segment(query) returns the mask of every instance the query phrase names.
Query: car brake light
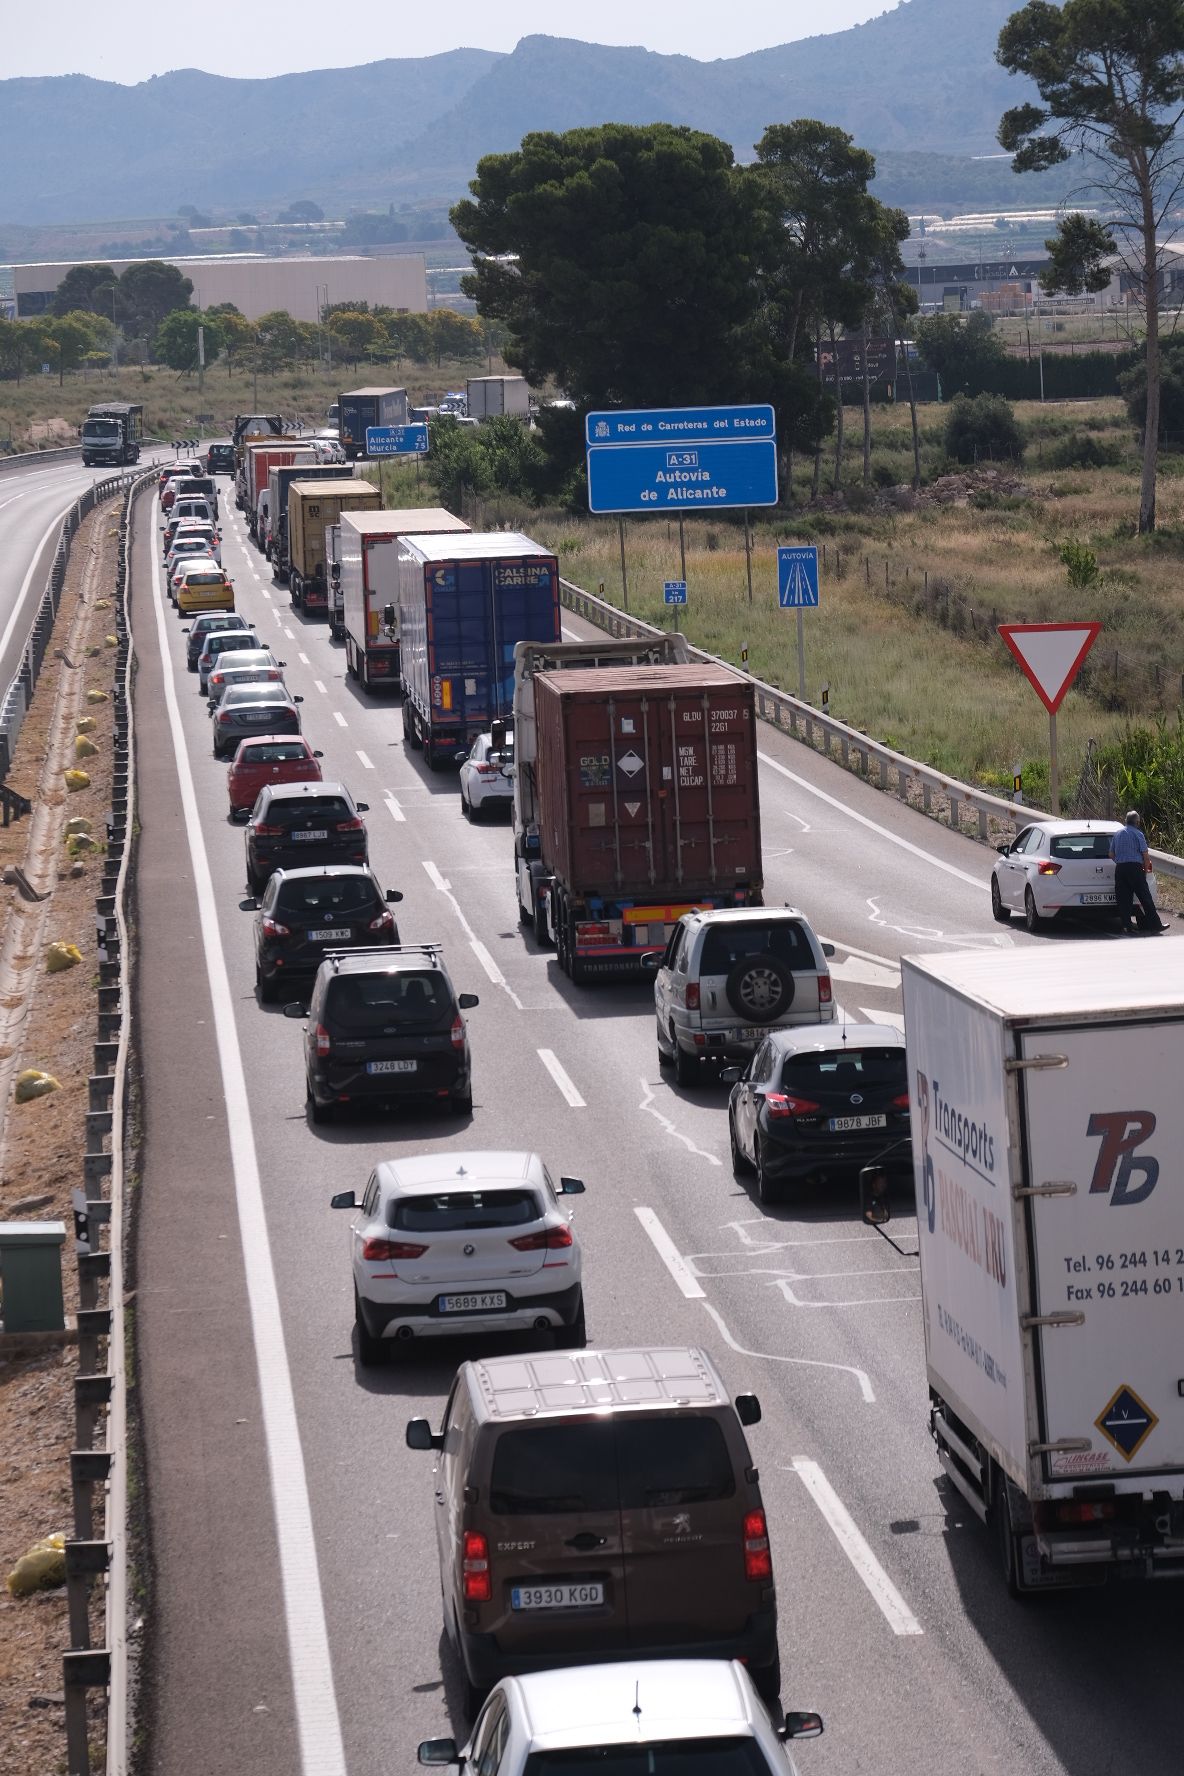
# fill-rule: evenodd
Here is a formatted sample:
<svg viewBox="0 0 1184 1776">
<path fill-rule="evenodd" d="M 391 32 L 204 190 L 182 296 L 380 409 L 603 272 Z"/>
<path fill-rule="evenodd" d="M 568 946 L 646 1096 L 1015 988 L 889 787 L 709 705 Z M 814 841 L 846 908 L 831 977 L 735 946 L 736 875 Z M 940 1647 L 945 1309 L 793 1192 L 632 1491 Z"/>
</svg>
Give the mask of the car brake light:
<svg viewBox="0 0 1184 1776">
<path fill-rule="evenodd" d="M 743 1526 L 743 1538 L 745 1573 L 746 1578 L 751 1581 L 767 1580 L 772 1577 L 771 1554 L 768 1537 L 766 1516 L 763 1508 L 746 1513 Z"/>
<path fill-rule="evenodd" d="M 272 937 L 277 937 L 290 935 L 290 928 L 266 916 L 262 920 L 262 929 L 265 936 Z"/>
<path fill-rule="evenodd" d="M 463 1588 L 466 1601 L 490 1601 L 492 1594 L 491 1575 L 489 1569 L 488 1546 L 487 1538 L 478 1532 L 466 1531 L 464 1535 L 462 1564 Z"/>
<path fill-rule="evenodd" d="M 832 1003 L 832 982 L 829 973 L 818 975 L 818 999 L 820 1005 Z"/>
<path fill-rule="evenodd" d="M 220 710 L 218 717 L 219 722 L 223 724 L 230 723 L 233 719 L 233 710 Z"/>
<path fill-rule="evenodd" d="M 335 830 L 339 832 L 358 831 L 363 830 L 364 824 L 362 817 L 358 816 L 342 822 L 335 823 Z"/>
<path fill-rule="evenodd" d="M 463 1048 L 465 1041 L 465 1024 L 463 1018 L 458 1015 L 451 1026 L 451 1042 L 453 1047 L 458 1049 Z"/>
<path fill-rule="evenodd" d="M 700 987 L 698 983 L 688 983 L 685 990 L 685 1007 L 689 1010 L 700 1010 Z"/>
<path fill-rule="evenodd" d="M 522 1252 L 570 1248 L 574 1242 L 571 1230 L 566 1224 L 510 1239 L 509 1243 L 515 1249 Z"/>
<path fill-rule="evenodd" d="M 909 1093 L 905 1092 L 894 1097 L 891 1102 L 891 1107 L 898 1110 L 908 1110 L 910 1107 L 910 1100 Z"/>
<path fill-rule="evenodd" d="M 773 1118 L 789 1118 L 818 1112 L 821 1107 L 819 1103 L 780 1092 L 769 1092 L 765 1098 L 765 1104 L 768 1115 Z"/>
<path fill-rule="evenodd" d="M 498 767 L 487 763 L 479 763 L 474 766 L 477 773 L 483 777 L 491 776 L 496 774 Z"/>
<path fill-rule="evenodd" d="M 254 830 L 256 836 L 277 837 L 282 835 L 284 829 L 279 823 L 256 823 Z"/>
<path fill-rule="evenodd" d="M 378 917 L 369 922 L 368 929 L 375 932 L 387 930 L 393 927 L 394 923 L 393 915 L 385 909 Z"/>
<path fill-rule="evenodd" d="M 361 1257 L 370 1261 L 388 1261 L 398 1259 L 415 1259 L 424 1255 L 430 1248 L 426 1245 L 395 1241 L 378 1238 L 364 1240 Z"/>
<path fill-rule="evenodd" d="M 1060 873 L 1061 868 L 1061 864 L 1055 861 L 1047 860 L 1041 862 L 1038 867 L 1038 873 L 1042 876 L 1055 876 Z"/>
<path fill-rule="evenodd" d="M 324 1058 L 328 1056 L 330 1051 L 330 1034 L 323 1025 L 318 1023 L 315 1029 L 315 1039 L 318 1058 Z"/>
</svg>

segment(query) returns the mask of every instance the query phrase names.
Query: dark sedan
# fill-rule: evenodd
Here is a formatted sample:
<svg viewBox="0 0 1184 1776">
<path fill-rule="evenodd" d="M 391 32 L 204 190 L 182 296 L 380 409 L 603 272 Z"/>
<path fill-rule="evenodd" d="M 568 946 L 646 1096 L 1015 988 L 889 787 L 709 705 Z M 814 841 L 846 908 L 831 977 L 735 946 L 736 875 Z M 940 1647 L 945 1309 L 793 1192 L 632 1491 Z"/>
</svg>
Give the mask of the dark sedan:
<svg viewBox="0 0 1184 1776">
<path fill-rule="evenodd" d="M 363 814 L 369 810 L 367 803 L 357 802 L 341 782 L 326 781 L 270 785 L 262 789 L 250 815 L 245 834 L 247 883 L 251 894 L 259 894 L 275 869 L 309 868 L 337 864 L 368 864 L 368 839 Z"/>
<path fill-rule="evenodd" d="M 224 693 L 213 719 L 213 753 L 216 759 L 234 755 L 241 740 L 256 735 L 298 733 L 302 730 L 298 705 L 303 699 L 288 692 L 282 683 L 264 682 L 239 686 Z"/>
<path fill-rule="evenodd" d="M 244 903 L 259 908 L 255 924 L 256 987 L 261 1001 L 268 1002 L 284 994 L 292 979 L 314 975 L 327 948 L 399 944 L 399 931 L 388 904 L 403 899 L 398 890 L 383 890 L 369 868 L 354 866 L 276 870 L 268 883 L 261 900 Z"/>
<path fill-rule="evenodd" d="M 863 1166 L 885 1157 L 892 1170 L 910 1167 L 908 1076 L 903 1033 L 887 1025 L 847 1025 L 780 1029 L 765 1036 L 745 1069 L 725 1068 L 722 1079 L 734 1082 L 729 1103 L 729 1132 L 733 1167 L 738 1176 L 755 1171 L 758 1197 L 763 1202 L 775 1201 L 789 1183 L 856 1172 Z"/>
</svg>

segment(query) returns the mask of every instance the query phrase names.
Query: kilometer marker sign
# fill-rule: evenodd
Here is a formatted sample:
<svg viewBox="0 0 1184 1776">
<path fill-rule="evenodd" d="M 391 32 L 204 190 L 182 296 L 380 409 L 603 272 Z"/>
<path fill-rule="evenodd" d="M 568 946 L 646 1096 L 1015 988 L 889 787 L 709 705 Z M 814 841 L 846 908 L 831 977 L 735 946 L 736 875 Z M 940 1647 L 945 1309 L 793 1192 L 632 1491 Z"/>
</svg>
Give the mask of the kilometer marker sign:
<svg viewBox="0 0 1184 1776">
<path fill-rule="evenodd" d="M 999 625 L 998 632 L 1051 715 L 1055 715 L 1102 628 L 1101 622 L 1089 621 L 1078 623 L 1007 624 Z"/>
</svg>

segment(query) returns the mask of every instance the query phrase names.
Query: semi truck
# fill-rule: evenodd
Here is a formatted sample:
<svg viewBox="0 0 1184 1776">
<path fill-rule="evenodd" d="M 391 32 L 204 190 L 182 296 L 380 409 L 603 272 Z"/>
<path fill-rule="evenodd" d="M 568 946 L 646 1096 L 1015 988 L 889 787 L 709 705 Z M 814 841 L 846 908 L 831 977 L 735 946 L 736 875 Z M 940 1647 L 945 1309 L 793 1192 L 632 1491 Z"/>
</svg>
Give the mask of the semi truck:
<svg viewBox="0 0 1184 1776">
<path fill-rule="evenodd" d="M 234 447 L 236 470 L 241 463 L 242 453 L 247 443 L 271 437 L 284 437 L 286 429 L 282 416 L 273 414 L 243 414 L 235 416 L 232 428 L 232 442 Z"/>
<path fill-rule="evenodd" d="M 103 464 L 128 465 L 138 462 L 143 431 L 143 405 L 127 403 L 109 403 L 92 406 L 83 422 L 81 430 L 82 462 L 89 467 Z"/>
<path fill-rule="evenodd" d="M 930 1429 L 947 1478 L 993 1536 L 1002 1579 L 1013 1595 L 1128 1577 L 1184 1577 L 1184 1226 L 1177 1183 L 1181 1076 L 1184 1071 L 1184 994 L 1179 975 L 1150 944 L 1116 951 L 1071 941 L 1046 948 L 905 958 L 902 973 Z M 884 1173 L 863 1174 L 864 1219 L 878 1224 L 891 1215 Z"/>
<path fill-rule="evenodd" d="M 636 976 L 663 950 L 679 917 L 695 908 L 762 905 L 763 883 L 754 690 L 749 680 L 725 667 L 695 661 L 682 635 L 657 640 L 595 641 L 518 649 L 514 706 L 514 856 L 520 916 L 544 945 L 555 945 L 561 966 L 574 981 Z"/>
<path fill-rule="evenodd" d="M 481 420 L 508 415 L 524 419 L 529 417 L 529 392 L 526 380 L 523 376 L 488 376 L 468 379 L 466 387 L 467 418 Z"/>
<path fill-rule="evenodd" d="M 269 470 L 268 494 L 267 532 L 263 551 L 272 564 L 273 576 L 278 583 L 286 583 L 289 565 L 288 548 L 288 500 L 292 483 L 298 480 L 302 482 L 340 480 L 344 476 L 340 465 L 301 461 Z"/>
<path fill-rule="evenodd" d="M 348 673 L 369 691 L 398 690 L 400 675 L 397 560 L 404 535 L 468 534 L 469 526 L 442 508 L 410 509 L 344 513 L 338 531 L 337 551 L 339 570 L 335 595 L 333 576 L 330 571 L 330 623 L 334 633 L 344 635 Z"/>
<path fill-rule="evenodd" d="M 311 452 L 292 440 L 275 440 L 266 442 L 252 442 L 245 446 L 235 480 L 235 502 L 237 507 L 245 512 L 248 529 L 258 544 L 257 518 L 260 494 L 267 487 L 270 468 L 289 465 L 299 460 L 311 463 L 315 460 Z"/>
<path fill-rule="evenodd" d="M 348 462 L 367 457 L 366 432 L 369 427 L 406 425 L 409 417 L 407 389 L 392 387 L 366 387 L 340 394 L 338 401 L 338 424 L 339 441 Z"/>
<path fill-rule="evenodd" d="M 495 532 L 460 535 L 406 534 L 399 545 L 397 569 L 403 733 L 412 749 L 422 748 L 430 769 L 451 761 L 497 719 L 504 720 L 512 714 L 516 645 L 522 641 L 556 642 L 560 633 L 558 562 L 553 554 L 522 534 Z"/>
<path fill-rule="evenodd" d="M 350 511 L 376 510 L 382 504 L 379 489 L 368 481 L 340 478 L 310 480 L 296 479 L 288 487 L 287 516 L 287 559 L 291 602 L 294 609 L 325 611 L 328 605 L 328 575 L 326 563 L 326 527 L 339 521 L 343 514 Z"/>
</svg>

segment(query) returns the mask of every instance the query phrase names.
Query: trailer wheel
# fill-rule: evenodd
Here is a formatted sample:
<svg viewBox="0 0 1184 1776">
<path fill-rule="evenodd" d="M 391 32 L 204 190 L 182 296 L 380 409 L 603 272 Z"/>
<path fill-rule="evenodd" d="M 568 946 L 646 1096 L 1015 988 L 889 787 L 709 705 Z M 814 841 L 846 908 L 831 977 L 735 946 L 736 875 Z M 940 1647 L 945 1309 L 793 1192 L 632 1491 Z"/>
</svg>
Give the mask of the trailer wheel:
<svg viewBox="0 0 1184 1776">
<path fill-rule="evenodd" d="M 991 1508 L 991 1519 L 994 1529 L 1002 1576 L 1009 1595 L 1016 1599 L 1026 1596 L 1027 1592 L 1022 1580 L 1020 1547 L 1013 1526 L 1006 1478 L 998 1465 L 993 1465 Z"/>
</svg>

